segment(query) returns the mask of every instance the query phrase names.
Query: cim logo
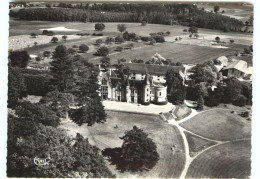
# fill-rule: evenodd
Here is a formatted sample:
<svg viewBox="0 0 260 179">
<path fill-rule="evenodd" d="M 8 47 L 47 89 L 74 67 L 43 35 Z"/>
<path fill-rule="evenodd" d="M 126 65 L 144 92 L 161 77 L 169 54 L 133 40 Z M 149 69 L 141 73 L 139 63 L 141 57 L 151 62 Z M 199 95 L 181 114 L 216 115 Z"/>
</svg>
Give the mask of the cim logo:
<svg viewBox="0 0 260 179">
<path fill-rule="evenodd" d="M 42 166 L 49 165 L 49 163 L 51 159 L 50 157 L 46 158 L 42 158 L 36 157 L 34 159 L 34 163 L 39 166 Z"/>
</svg>

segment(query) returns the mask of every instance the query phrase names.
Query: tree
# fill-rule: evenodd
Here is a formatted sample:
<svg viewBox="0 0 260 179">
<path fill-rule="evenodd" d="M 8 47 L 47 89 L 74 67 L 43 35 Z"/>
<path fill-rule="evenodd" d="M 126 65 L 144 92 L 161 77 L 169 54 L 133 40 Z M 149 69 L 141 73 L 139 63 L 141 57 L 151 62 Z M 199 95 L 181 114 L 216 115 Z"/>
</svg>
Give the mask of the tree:
<svg viewBox="0 0 260 179">
<path fill-rule="evenodd" d="M 100 47 L 94 55 L 101 56 L 107 56 L 109 53 L 109 49 L 106 47 Z"/>
<path fill-rule="evenodd" d="M 215 39 L 217 42 L 218 44 L 220 41 L 220 37 L 216 36 L 218 37 L 215 37 Z"/>
<path fill-rule="evenodd" d="M 34 44 L 36 47 L 38 43 L 36 42 L 34 42 Z"/>
<path fill-rule="evenodd" d="M 237 106 L 240 106 L 241 107 L 246 105 L 247 99 L 244 95 L 240 95 L 231 103 Z"/>
<path fill-rule="evenodd" d="M 118 24 L 117 27 L 118 31 L 122 33 L 123 32 L 126 30 L 126 25 L 124 24 Z"/>
<path fill-rule="evenodd" d="M 234 43 L 234 40 L 232 39 L 231 38 L 230 43 Z"/>
<path fill-rule="evenodd" d="M 166 34 L 169 35 L 170 35 L 171 32 L 170 31 L 166 31 Z"/>
<path fill-rule="evenodd" d="M 246 48 L 244 48 L 244 53 L 247 54 L 251 54 L 251 53 L 250 49 Z"/>
<path fill-rule="evenodd" d="M 8 99 L 7 104 L 8 102 L 8 107 L 11 108 L 17 105 L 18 103 L 18 99 L 26 96 L 27 95 L 27 91 L 23 75 L 22 76 L 19 68 L 15 68 L 9 67 L 8 74 Z"/>
<path fill-rule="evenodd" d="M 161 43 L 165 42 L 164 36 L 158 35 L 159 36 L 155 36 L 154 35 L 153 40 L 154 38 L 157 43 Z"/>
<path fill-rule="evenodd" d="M 74 97 L 72 94 L 68 93 L 62 93 L 58 91 L 52 91 L 48 93 L 39 101 L 53 111 L 60 117 L 66 117 L 67 119 L 67 112 L 69 111 L 70 107 L 70 106 L 74 105 Z"/>
<path fill-rule="evenodd" d="M 29 35 L 33 38 L 36 38 L 37 35 L 35 33 L 31 33 L 31 35 Z"/>
<path fill-rule="evenodd" d="M 176 105 L 177 104 L 183 104 L 185 97 L 185 88 L 183 84 L 183 79 L 178 72 L 171 70 L 172 71 L 167 71 L 166 76 L 167 93 L 169 94 L 168 101 Z"/>
<path fill-rule="evenodd" d="M 225 99 L 227 103 L 231 103 L 237 99 L 237 98 L 241 93 L 242 87 L 240 81 L 235 78 L 236 77 L 230 77 L 232 78 L 228 78 L 226 84 L 225 95 Z"/>
<path fill-rule="evenodd" d="M 216 72 L 214 72 L 210 66 L 206 65 L 201 65 L 199 64 L 192 68 L 193 74 L 190 75 L 190 77 L 194 82 L 198 84 L 198 83 L 205 82 L 210 85 L 215 83 L 217 78 L 217 76 Z"/>
<path fill-rule="evenodd" d="M 217 13 L 220 9 L 220 7 L 218 6 L 214 6 L 214 12 Z"/>
<path fill-rule="evenodd" d="M 44 51 L 43 54 L 44 57 L 50 57 L 51 53 L 50 51 Z"/>
<path fill-rule="evenodd" d="M 203 110 L 204 106 L 204 100 L 202 96 L 203 95 L 199 95 L 199 97 L 197 101 L 197 110 Z"/>
<path fill-rule="evenodd" d="M 120 44 L 124 42 L 125 40 L 123 37 L 119 36 L 118 35 L 115 39 L 116 44 L 117 43 L 121 43 Z"/>
<path fill-rule="evenodd" d="M 89 49 L 89 47 L 85 44 L 81 44 L 79 47 L 80 52 L 86 53 Z"/>
<path fill-rule="evenodd" d="M 27 51 L 12 51 L 10 52 L 9 53 L 9 57 L 8 55 L 10 65 L 13 67 L 16 67 L 23 68 L 27 67 L 30 57 Z"/>
<path fill-rule="evenodd" d="M 66 36 L 68 35 L 63 35 L 62 38 L 65 42 L 66 41 L 68 37 Z"/>
<path fill-rule="evenodd" d="M 106 114 L 100 98 L 97 98 L 93 99 L 89 99 L 85 106 L 78 108 L 80 109 L 71 110 L 70 118 L 76 123 L 80 126 L 83 124 L 88 124 L 86 125 L 91 126 L 95 123 L 102 123 L 106 121 Z"/>
<path fill-rule="evenodd" d="M 193 26 L 189 28 L 188 33 L 189 31 L 192 36 L 194 33 L 198 33 L 198 31 L 197 27 Z"/>
<path fill-rule="evenodd" d="M 42 33 L 42 35 L 48 35 L 49 31 L 47 30 L 43 30 Z"/>
<path fill-rule="evenodd" d="M 125 140 L 120 148 L 113 148 L 115 149 L 107 148 L 102 151 L 103 156 L 107 156 L 110 158 L 111 164 L 114 164 L 118 167 L 116 168 L 122 171 L 120 172 L 129 171 L 134 171 L 132 172 L 147 170 L 151 169 L 155 166 L 159 159 L 159 155 L 157 151 L 157 147 L 156 145 L 150 137 L 149 139 L 148 134 L 147 134 L 141 129 L 133 125 L 133 129 L 129 131 L 126 131 L 124 136 L 119 138 Z"/>
<path fill-rule="evenodd" d="M 110 43 L 115 42 L 115 39 L 112 37 L 107 37 L 105 43 L 108 44 L 112 44 Z"/>
<path fill-rule="evenodd" d="M 249 45 L 249 49 L 252 53 L 253 51 L 253 45 L 251 45 L 250 47 Z"/>
<path fill-rule="evenodd" d="M 49 63 L 51 64 L 50 72 L 53 77 L 51 81 L 57 90 L 64 92 L 72 88 L 73 86 L 73 79 L 74 73 L 73 66 L 73 62 L 72 58 L 68 52 L 66 47 L 64 45 L 60 45 L 56 47 L 54 52 L 53 55 L 53 61 Z"/>
<path fill-rule="evenodd" d="M 102 39 L 97 39 L 96 41 L 96 45 L 98 45 L 102 44 L 103 40 L 102 42 Z"/>
<path fill-rule="evenodd" d="M 105 25 L 102 23 L 96 23 L 95 26 L 95 30 L 98 31 L 103 31 L 105 29 Z"/>
<path fill-rule="evenodd" d="M 108 57 L 104 57 L 100 60 L 100 64 L 106 68 L 109 66 L 110 66 L 110 58 Z"/>
<path fill-rule="evenodd" d="M 55 43 L 58 42 L 58 38 L 57 37 L 53 37 L 51 40 L 51 42 Z"/>
<path fill-rule="evenodd" d="M 16 112 L 17 115 L 21 118 L 30 118 L 35 122 L 44 124 L 44 125 L 56 127 L 60 124 L 60 119 L 57 117 L 55 112 L 49 109 L 45 106 L 39 103 L 34 104 L 26 101 L 24 102 L 19 103 L 19 106 L 15 108 Z"/>
</svg>

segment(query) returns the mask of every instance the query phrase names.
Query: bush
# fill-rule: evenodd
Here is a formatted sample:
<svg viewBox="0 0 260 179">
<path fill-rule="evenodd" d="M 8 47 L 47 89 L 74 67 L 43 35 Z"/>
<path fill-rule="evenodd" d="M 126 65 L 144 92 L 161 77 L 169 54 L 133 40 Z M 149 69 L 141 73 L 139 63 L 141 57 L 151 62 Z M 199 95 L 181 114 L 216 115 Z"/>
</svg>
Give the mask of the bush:
<svg viewBox="0 0 260 179">
<path fill-rule="evenodd" d="M 78 45 L 73 45 L 72 48 L 78 48 Z"/>
<path fill-rule="evenodd" d="M 88 51 L 89 49 L 89 47 L 87 45 L 83 44 L 82 43 L 79 47 L 80 52 L 83 52 L 84 53 Z"/>
<path fill-rule="evenodd" d="M 163 36 L 156 36 L 154 37 L 153 37 L 157 43 L 161 43 L 165 42 L 165 40 Z"/>
<path fill-rule="evenodd" d="M 29 35 L 33 38 L 36 38 L 37 35 L 35 33 L 31 33 L 31 35 Z"/>
<path fill-rule="evenodd" d="M 48 31 L 47 35 L 49 36 L 53 36 L 55 33 L 52 31 Z"/>
<path fill-rule="evenodd" d="M 146 26 L 147 24 L 147 22 L 146 21 L 142 21 L 141 24 L 142 26 Z"/>
<path fill-rule="evenodd" d="M 42 35 L 48 35 L 49 31 L 47 30 L 43 30 L 42 33 Z"/>
<path fill-rule="evenodd" d="M 103 36 L 103 33 L 94 33 L 91 35 L 96 36 Z"/>
<path fill-rule="evenodd" d="M 115 39 L 116 44 L 117 43 L 121 43 L 125 42 L 125 39 L 123 37 L 119 36 L 118 35 Z"/>
<path fill-rule="evenodd" d="M 99 56 L 107 56 L 109 53 L 109 49 L 106 47 L 100 47 L 94 55 Z"/>
<path fill-rule="evenodd" d="M 220 41 L 220 37 L 216 36 L 218 37 L 215 37 L 215 39 L 217 42 L 218 44 Z"/>
<path fill-rule="evenodd" d="M 109 44 L 116 41 L 115 40 L 113 37 L 107 37 L 105 43 L 107 44 Z"/>
<path fill-rule="evenodd" d="M 55 43 L 59 40 L 58 39 L 57 37 L 53 37 L 51 40 L 51 42 Z"/>
<path fill-rule="evenodd" d="M 241 112 L 240 115 L 242 117 L 248 118 L 249 116 L 249 112 L 247 111 L 243 111 L 245 112 Z"/>
<path fill-rule="evenodd" d="M 43 54 L 44 57 L 50 57 L 51 53 L 50 51 L 44 51 Z"/>
<path fill-rule="evenodd" d="M 73 48 L 69 48 L 67 51 L 69 52 L 67 53 L 74 54 L 76 53 L 76 50 Z"/>
<path fill-rule="evenodd" d="M 140 39 L 145 42 L 151 41 L 152 38 L 151 37 L 147 37 L 141 36 Z"/>
<path fill-rule="evenodd" d="M 241 107 L 246 105 L 246 100 L 247 100 L 245 96 L 241 95 L 239 95 L 236 100 L 235 100 L 231 103 L 237 106 L 240 106 Z"/>
<path fill-rule="evenodd" d="M 119 46 L 119 47 L 116 48 L 115 51 L 122 51 L 123 49 L 123 48 Z"/>
<path fill-rule="evenodd" d="M 188 29 L 183 29 L 183 32 L 188 32 Z"/>
<path fill-rule="evenodd" d="M 215 65 L 221 65 L 222 64 L 220 60 L 216 59 L 213 60 L 213 61 Z"/>
<path fill-rule="evenodd" d="M 105 25 L 102 23 L 96 23 L 95 26 L 95 30 L 99 31 L 103 31 L 105 29 Z"/>
<path fill-rule="evenodd" d="M 234 43 L 234 40 L 232 39 L 231 38 L 230 43 Z"/>
<path fill-rule="evenodd" d="M 96 45 L 98 45 L 102 44 L 103 40 L 102 42 L 102 39 L 97 39 L 96 41 Z"/>
</svg>

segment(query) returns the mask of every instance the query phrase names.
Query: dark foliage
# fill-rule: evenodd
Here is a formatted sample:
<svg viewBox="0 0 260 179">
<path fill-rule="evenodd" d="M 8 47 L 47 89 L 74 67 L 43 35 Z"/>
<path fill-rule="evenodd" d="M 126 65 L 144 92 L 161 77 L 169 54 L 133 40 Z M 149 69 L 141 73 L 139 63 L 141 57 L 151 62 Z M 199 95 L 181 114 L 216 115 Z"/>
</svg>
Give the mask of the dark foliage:
<svg viewBox="0 0 260 179">
<path fill-rule="evenodd" d="M 101 100 L 101 99 L 97 97 L 94 99 L 90 99 L 84 106 L 77 109 L 73 110 L 70 111 L 70 118 L 76 123 L 80 126 L 84 124 L 88 124 L 86 125 L 91 126 L 95 123 L 102 123 L 106 121 L 106 114 L 104 110 L 104 106 L 102 105 Z"/>
<path fill-rule="evenodd" d="M 61 130 L 50 126 L 46 126 L 36 122 L 29 118 L 17 118 L 9 115 L 8 120 L 8 139 L 7 144 L 8 148 L 7 161 L 7 177 L 27 177 L 42 178 L 49 177 L 47 178 L 61 177 L 59 178 L 67 177 L 78 178 L 79 176 L 83 177 L 87 172 L 87 177 L 99 178 L 103 177 L 108 178 L 115 177 L 105 165 L 104 159 L 100 156 L 98 148 L 90 145 L 87 139 L 85 139 L 79 134 L 74 138 L 66 137 L 66 134 Z M 37 165 L 33 162 L 34 158 L 47 159 L 49 165 Z M 78 175 L 74 173 L 78 173 Z"/>
<path fill-rule="evenodd" d="M 183 84 L 183 80 L 179 73 L 172 70 L 173 71 L 168 71 L 166 74 L 166 80 L 167 90 L 167 94 L 169 94 L 168 99 L 168 101 L 176 105 L 177 104 L 183 104 L 185 97 L 185 88 Z"/>
<path fill-rule="evenodd" d="M 240 106 L 241 107 L 246 105 L 247 99 L 245 96 L 241 95 L 240 95 L 231 103 L 237 106 Z"/>
<path fill-rule="evenodd" d="M 101 3 L 99 4 L 95 4 L 91 6 L 81 6 L 77 5 L 69 8 L 30 8 L 22 9 L 18 11 L 11 11 L 9 16 L 25 20 L 32 20 L 55 21 L 76 21 L 87 22 L 85 21 L 94 22 L 141 22 L 143 21 L 155 24 L 176 24 L 188 26 L 194 26 L 200 28 L 218 29 L 221 30 L 225 27 L 229 28 L 232 31 L 240 31 L 244 25 L 242 21 L 221 14 L 210 12 L 205 11 L 199 8 L 195 5 L 190 4 L 162 3 L 159 7 L 157 4 L 123 3 L 125 4 L 113 3 Z M 249 24 L 253 22 L 251 19 Z M 106 13 L 99 13 L 103 11 Z"/>
<path fill-rule="evenodd" d="M 8 72 L 8 99 L 7 104 L 8 102 L 8 107 L 11 108 L 17 105 L 18 101 L 18 99 L 23 97 L 27 96 L 27 90 L 24 77 L 21 74 L 21 72 L 19 68 L 15 68 L 9 67 Z"/>
<path fill-rule="evenodd" d="M 28 51 L 12 51 L 8 53 L 10 54 L 9 55 L 8 57 L 10 61 L 9 62 L 12 67 L 16 67 L 23 68 L 27 67 L 30 57 L 28 53 L 26 52 Z"/>
<path fill-rule="evenodd" d="M 157 43 L 161 43 L 165 42 L 164 36 L 160 35 L 156 35 L 158 36 L 154 36 L 153 38 Z"/>
<path fill-rule="evenodd" d="M 74 73 L 73 66 L 73 60 L 71 56 L 69 54 L 66 47 L 62 45 L 58 45 L 60 46 L 57 46 L 54 53 L 53 54 L 53 61 L 50 63 L 51 65 L 50 71 L 52 76 L 51 83 L 56 88 L 60 91 L 63 92 L 72 88 L 73 86 L 73 77 Z"/>
<path fill-rule="evenodd" d="M 122 32 L 126 31 L 126 25 L 124 24 L 118 24 L 117 27 L 118 31 L 122 33 Z"/>
<path fill-rule="evenodd" d="M 119 170 L 123 172 L 126 171 L 131 171 L 135 172 L 138 171 L 149 170 L 153 168 L 156 164 L 159 159 L 159 155 L 156 150 L 156 144 L 147 136 L 149 135 L 142 131 L 144 130 L 137 128 L 139 127 L 134 126 L 132 130 L 128 131 L 125 132 L 125 136 L 124 136 L 120 138 L 124 140 L 122 147 L 120 148 L 113 148 L 115 149 L 108 148 L 102 151 L 102 155 L 105 156 L 109 157 L 111 164 L 115 164 Z"/>
<path fill-rule="evenodd" d="M 89 47 L 85 44 L 81 44 L 79 47 L 79 51 L 83 53 L 86 53 L 89 49 Z"/>
<path fill-rule="evenodd" d="M 103 46 L 104 47 L 101 47 L 98 49 L 96 53 L 94 53 L 94 55 L 99 56 L 107 56 L 109 53 L 109 49 L 108 48 Z"/>
<path fill-rule="evenodd" d="M 55 112 L 49 109 L 45 106 L 39 103 L 33 104 L 29 102 L 22 102 L 18 104 L 18 106 L 14 109 L 16 110 L 16 114 L 21 118 L 26 118 L 30 117 L 32 121 L 37 123 L 41 123 L 47 126 L 51 126 L 56 127 L 60 124 L 60 119 L 57 117 Z"/>
<path fill-rule="evenodd" d="M 103 31 L 105 29 L 105 25 L 102 23 L 96 23 L 95 26 L 95 30 L 99 31 Z"/>
</svg>

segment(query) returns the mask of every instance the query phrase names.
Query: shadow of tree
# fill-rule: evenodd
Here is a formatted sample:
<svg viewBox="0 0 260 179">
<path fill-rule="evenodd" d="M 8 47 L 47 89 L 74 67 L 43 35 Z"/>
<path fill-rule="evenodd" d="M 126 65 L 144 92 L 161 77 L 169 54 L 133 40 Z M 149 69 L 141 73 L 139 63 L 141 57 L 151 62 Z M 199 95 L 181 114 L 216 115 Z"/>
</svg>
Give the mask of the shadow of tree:
<svg viewBox="0 0 260 179">
<path fill-rule="evenodd" d="M 122 156 L 122 148 L 118 147 L 119 148 L 107 148 L 103 150 L 102 149 L 102 154 L 104 157 L 108 157 L 108 159 L 111 163 L 109 164 L 114 165 L 116 165 L 116 169 L 120 171 L 121 172 L 129 171 L 136 172 L 141 171 L 141 172 L 145 170 L 148 171 L 154 167 L 156 163 L 156 162 L 145 160 L 141 159 L 133 158 L 124 159 Z"/>
</svg>

